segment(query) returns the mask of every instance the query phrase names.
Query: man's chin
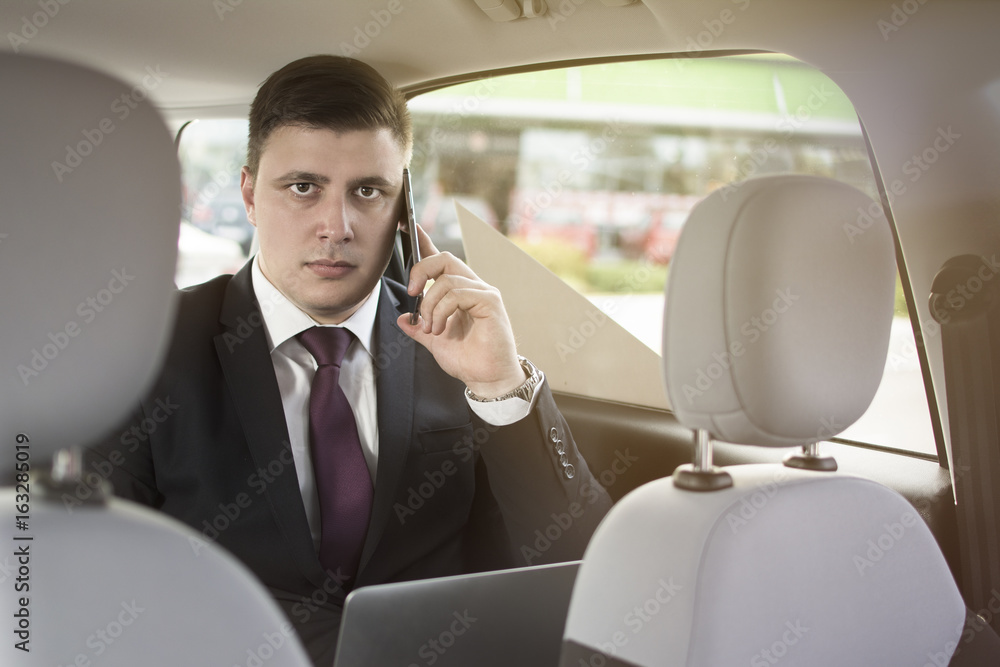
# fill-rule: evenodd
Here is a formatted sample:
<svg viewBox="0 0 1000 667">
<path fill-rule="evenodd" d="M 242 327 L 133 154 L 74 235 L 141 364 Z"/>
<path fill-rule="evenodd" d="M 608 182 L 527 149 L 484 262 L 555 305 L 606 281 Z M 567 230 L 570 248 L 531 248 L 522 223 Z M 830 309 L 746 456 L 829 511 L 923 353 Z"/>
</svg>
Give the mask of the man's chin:
<svg viewBox="0 0 1000 667">
<path fill-rule="evenodd" d="M 299 307 L 321 324 L 339 324 L 355 313 L 367 300 L 374 286 L 373 284 L 369 289 L 348 294 L 340 293 L 335 298 L 328 294 L 307 300 Z"/>
</svg>

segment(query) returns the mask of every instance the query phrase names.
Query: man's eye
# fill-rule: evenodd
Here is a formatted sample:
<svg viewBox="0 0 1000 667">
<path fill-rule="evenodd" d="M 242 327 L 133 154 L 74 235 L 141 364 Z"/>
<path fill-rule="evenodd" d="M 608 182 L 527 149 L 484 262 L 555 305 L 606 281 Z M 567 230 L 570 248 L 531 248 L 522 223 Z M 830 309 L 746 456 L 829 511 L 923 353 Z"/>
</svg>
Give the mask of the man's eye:
<svg viewBox="0 0 1000 667">
<path fill-rule="evenodd" d="M 314 190 L 315 185 L 311 183 L 296 183 L 291 185 L 293 193 L 300 195 L 305 195 L 312 194 Z"/>
<path fill-rule="evenodd" d="M 360 196 L 365 199 L 373 199 L 377 197 L 379 193 L 379 190 L 373 187 L 369 186 L 362 186 L 356 189 L 356 193 Z"/>
</svg>

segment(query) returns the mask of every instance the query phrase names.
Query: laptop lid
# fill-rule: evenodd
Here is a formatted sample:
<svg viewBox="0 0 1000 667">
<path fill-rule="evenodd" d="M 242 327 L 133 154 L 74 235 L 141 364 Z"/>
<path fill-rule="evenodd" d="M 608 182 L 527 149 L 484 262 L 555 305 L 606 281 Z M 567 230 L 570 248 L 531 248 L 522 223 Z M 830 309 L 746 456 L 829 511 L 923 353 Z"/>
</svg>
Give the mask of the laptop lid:
<svg viewBox="0 0 1000 667">
<path fill-rule="evenodd" d="M 579 562 L 557 564 L 364 587 L 352 592 L 346 599 L 334 667 L 411 667 L 494 666 L 549 667 L 558 664 L 566 616 Z"/>
</svg>

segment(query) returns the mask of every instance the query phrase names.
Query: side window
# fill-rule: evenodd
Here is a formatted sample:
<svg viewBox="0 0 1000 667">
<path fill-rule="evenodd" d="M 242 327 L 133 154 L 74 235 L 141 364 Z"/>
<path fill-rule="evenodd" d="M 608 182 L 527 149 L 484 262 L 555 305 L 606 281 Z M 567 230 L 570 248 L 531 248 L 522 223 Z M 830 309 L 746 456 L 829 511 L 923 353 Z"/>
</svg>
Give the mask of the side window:
<svg viewBox="0 0 1000 667">
<path fill-rule="evenodd" d="M 855 110 L 848 99 L 825 75 L 792 58 L 773 54 L 708 59 L 643 61 L 593 65 L 504 76 L 454 86 L 414 97 L 410 103 L 416 133 L 412 169 L 418 218 L 439 248 L 462 254 L 461 234 L 453 202 L 462 204 L 572 286 L 651 349 L 659 354 L 663 289 L 676 242 L 691 207 L 711 191 L 742 179 L 772 173 L 821 174 L 853 185 L 878 198 Z M 869 412 L 842 436 L 859 441 L 931 454 L 936 451 L 913 334 L 900 291 L 890 350 L 881 387 Z M 615 355 L 615 350 L 587 350 L 595 355 Z"/>
<path fill-rule="evenodd" d="M 179 288 L 202 282 L 222 273 L 233 273 L 243 265 L 251 249 L 254 229 L 247 219 L 239 188 L 240 169 L 245 162 L 247 129 L 247 120 L 201 120 L 190 124 L 183 129 L 179 146 L 179 158 L 181 162 L 183 201 L 178 263 L 175 281 Z"/>
</svg>

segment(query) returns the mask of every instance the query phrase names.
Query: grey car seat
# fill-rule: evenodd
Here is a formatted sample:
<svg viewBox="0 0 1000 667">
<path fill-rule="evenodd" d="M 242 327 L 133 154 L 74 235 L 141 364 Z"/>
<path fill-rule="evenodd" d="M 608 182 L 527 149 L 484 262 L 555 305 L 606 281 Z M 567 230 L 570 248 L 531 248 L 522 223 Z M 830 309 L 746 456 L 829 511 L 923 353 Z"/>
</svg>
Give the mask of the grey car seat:
<svg viewBox="0 0 1000 667">
<path fill-rule="evenodd" d="M 124 418 L 126 409 L 146 387 L 160 363 L 173 315 L 172 299 L 180 210 L 180 177 L 171 136 L 155 109 L 143 100 L 146 91 L 85 68 L 51 60 L 0 53 L 0 204 L 0 461 L 0 532 L 4 554 L 0 559 L 5 581 L 0 607 L 6 626 L 0 665 L 244 665 L 293 666 L 310 664 L 287 620 L 265 590 L 236 559 L 169 517 L 107 495 L 104 469 L 82 469 L 73 450 L 106 433 Z"/>
<path fill-rule="evenodd" d="M 966 615 L 963 600 L 935 539 L 914 508 L 899 494 L 872 481 L 835 472 L 836 462 L 822 456 L 817 446 L 862 417 L 877 389 L 885 363 L 893 306 L 895 270 L 892 237 L 884 219 L 855 236 L 845 231 L 873 201 L 855 188 L 828 179 L 790 175 L 762 177 L 714 192 L 692 211 L 671 264 L 664 317 L 663 360 L 667 391 L 677 419 L 697 435 L 696 462 L 630 493 L 611 510 L 589 544 L 575 585 L 564 635 L 562 667 L 583 665 L 716 667 L 736 665 L 917 667 L 948 664 L 961 642 Z M 760 447 L 795 447 L 787 463 L 714 467 L 711 458 L 712 439 Z"/>
</svg>

